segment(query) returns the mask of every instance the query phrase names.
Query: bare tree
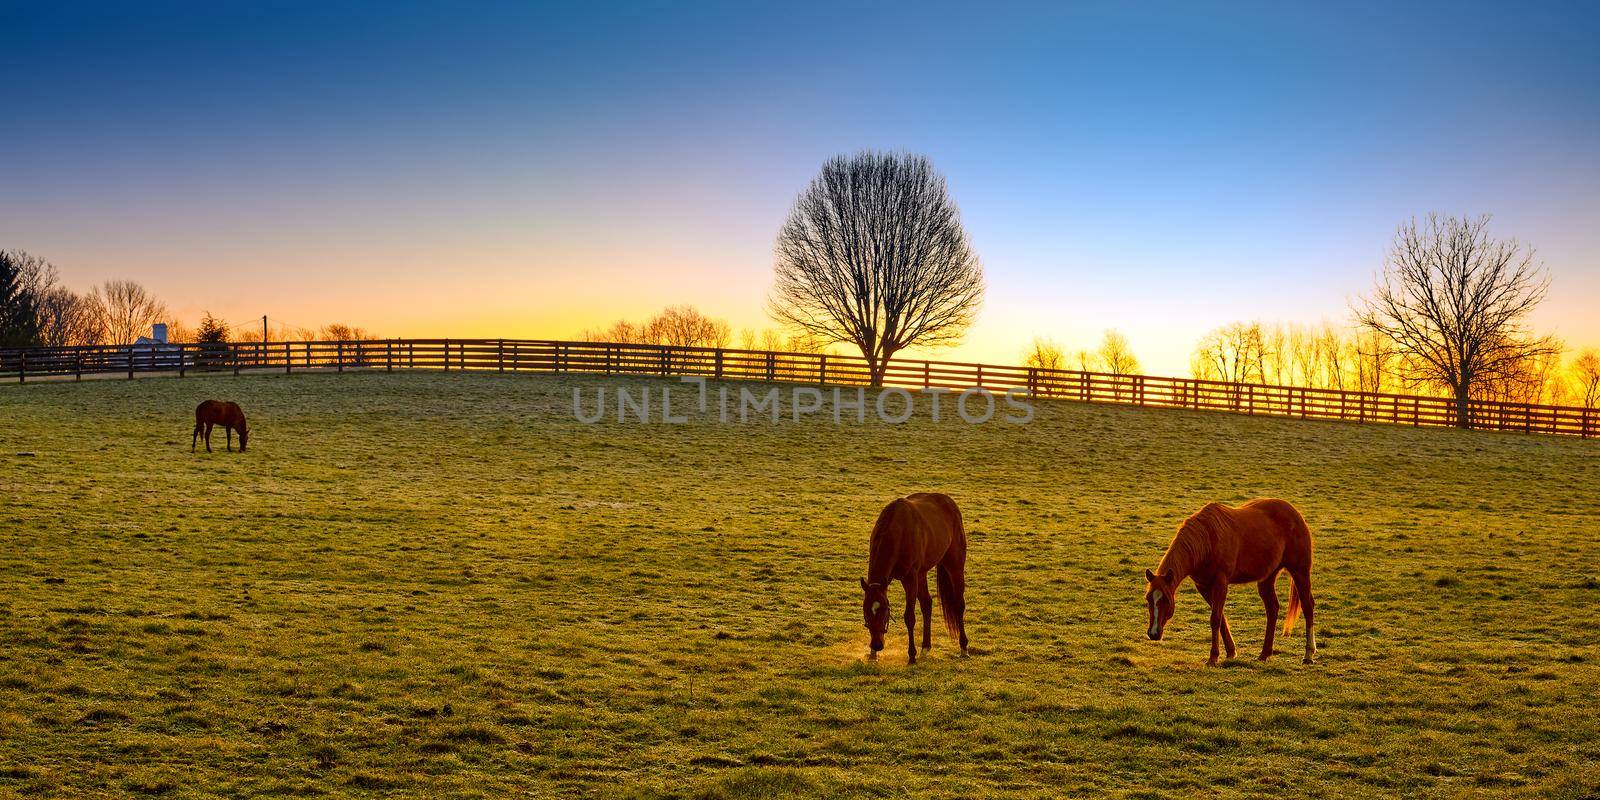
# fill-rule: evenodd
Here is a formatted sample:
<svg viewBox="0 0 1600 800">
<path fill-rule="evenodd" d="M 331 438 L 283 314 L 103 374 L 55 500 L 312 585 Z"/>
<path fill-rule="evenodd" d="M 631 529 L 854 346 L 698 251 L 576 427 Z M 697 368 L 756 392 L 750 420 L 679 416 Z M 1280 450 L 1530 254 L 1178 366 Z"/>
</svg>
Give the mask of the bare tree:
<svg viewBox="0 0 1600 800">
<path fill-rule="evenodd" d="M 101 323 L 92 303 L 86 298 L 62 286 L 53 286 L 40 297 L 37 311 L 41 344 L 54 347 L 100 344 L 103 339 Z"/>
<path fill-rule="evenodd" d="M 1331 324 L 1325 322 L 1316 335 L 1316 349 L 1320 366 L 1318 379 L 1322 388 L 1341 390 L 1346 388 L 1347 369 L 1350 353 L 1339 330 Z"/>
<path fill-rule="evenodd" d="M 149 332 L 153 324 L 161 321 L 167 314 L 165 306 L 137 282 L 126 280 L 109 280 L 90 290 L 89 299 L 108 343 L 118 345 L 132 344 L 140 336 Z"/>
<path fill-rule="evenodd" d="M 363 328 L 337 323 L 333 323 L 324 326 L 321 331 L 321 339 L 327 341 L 356 341 L 369 340 L 375 338 L 371 332 Z"/>
<path fill-rule="evenodd" d="M 1198 344 L 1192 359 L 1192 372 L 1196 378 L 1237 383 L 1260 383 L 1263 378 L 1264 346 L 1260 323 L 1235 322 L 1208 332 Z"/>
<path fill-rule="evenodd" d="M 775 244 L 775 285 L 768 305 L 773 318 L 822 343 L 843 343 L 857 346 L 868 363 L 870 384 L 880 386 L 888 363 L 897 352 L 912 346 L 929 347 L 957 343 L 973 322 L 984 291 L 983 271 L 945 184 L 926 157 L 909 154 L 865 152 L 832 158 L 796 200 Z"/>
<path fill-rule="evenodd" d="M 722 348 L 727 346 L 731 338 L 730 326 L 724 321 L 710 318 L 692 306 L 680 305 L 666 308 L 644 326 L 646 339 L 655 343 L 672 346 Z"/>
<path fill-rule="evenodd" d="M 1314 376 L 1319 368 L 1318 359 L 1319 350 L 1317 346 L 1315 333 L 1309 327 L 1298 324 L 1291 324 L 1288 329 L 1285 345 L 1289 353 L 1288 364 L 1288 384 L 1303 386 L 1314 386 Z"/>
<path fill-rule="evenodd" d="M 1024 355 L 1024 366 L 1031 368 L 1050 370 L 1060 370 L 1065 368 L 1066 361 L 1065 356 L 1059 344 L 1052 340 L 1040 337 L 1035 337 Z"/>
<path fill-rule="evenodd" d="M 1096 354 L 1100 364 L 1105 372 L 1115 375 L 1125 375 L 1138 373 L 1141 364 L 1132 352 L 1125 336 L 1115 329 L 1110 329 L 1105 332 L 1100 346 Z"/>
<path fill-rule="evenodd" d="M 1368 330 L 1364 335 L 1358 334 L 1346 346 L 1355 367 L 1355 378 L 1358 391 L 1372 393 L 1382 392 L 1386 385 L 1386 378 L 1391 373 L 1394 354 L 1392 346 L 1388 339 L 1377 332 Z"/>
<path fill-rule="evenodd" d="M 588 329 L 581 334 L 581 338 L 586 341 L 605 343 L 643 343 L 647 341 L 643 327 L 626 320 L 618 320 L 610 326 L 602 329 Z"/>
<path fill-rule="evenodd" d="M 1582 405 L 1587 408 L 1595 408 L 1600 405 L 1600 356 L 1593 350 L 1586 350 L 1575 359 L 1571 368 L 1571 372 L 1577 395 L 1581 400 Z"/>
<path fill-rule="evenodd" d="M 1551 340 L 1533 338 L 1525 329 L 1526 316 L 1545 296 L 1549 281 L 1533 261 L 1534 251 L 1513 240 L 1494 240 L 1488 234 L 1489 216 L 1472 219 L 1430 215 L 1425 225 L 1412 220 L 1399 228 L 1373 295 L 1362 302 L 1357 314 L 1362 324 L 1392 339 L 1409 382 L 1447 387 L 1455 398 L 1457 426 L 1471 427 L 1470 401 L 1481 384 L 1512 372 L 1519 363 L 1554 349 Z"/>
</svg>

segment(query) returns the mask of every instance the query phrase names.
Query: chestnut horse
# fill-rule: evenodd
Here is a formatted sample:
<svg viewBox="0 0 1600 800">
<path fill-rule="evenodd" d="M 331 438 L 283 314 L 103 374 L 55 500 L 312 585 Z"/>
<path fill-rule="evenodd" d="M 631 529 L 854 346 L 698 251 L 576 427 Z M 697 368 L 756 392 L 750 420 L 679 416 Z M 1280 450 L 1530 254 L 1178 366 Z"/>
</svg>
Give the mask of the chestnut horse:
<svg viewBox="0 0 1600 800">
<path fill-rule="evenodd" d="M 208 453 L 211 452 L 210 438 L 214 424 L 224 426 L 227 432 L 227 447 L 230 452 L 233 432 L 237 431 L 240 439 L 240 452 L 244 452 L 247 446 L 249 433 L 245 416 L 240 407 L 232 401 L 206 400 L 198 405 L 195 411 L 195 422 L 190 452 L 194 451 L 196 443 L 203 431 Z"/>
<path fill-rule="evenodd" d="M 969 643 L 964 629 L 966 540 L 960 512 L 953 499 L 941 493 L 917 493 L 890 502 L 878 517 L 871 535 L 867 576 L 861 580 L 864 619 L 871 636 L 871 650 L 873 657 L 882 649 L 889 618 L 888 584 L 899 579 L 905 594 L 904 620 L 908 631 L 908 663 L 916 663 L 917 651 L 915 639 L 915 605 L 920 602 L 923 618 L 922 646 L 924 653 L 931 647 L 931 600 L 926 573 L 935 568 L 942 616 L 949 634 L 958 638 L 964 655 Z"/>
<path fill-rule="evenodd" d="M 1209 664 L 1217 664 L 1219 639 L 1225 644 L 1227 657 L 1235 657 L 1235 644 L 1223 609 L 1229 584 L 1255 583 L 1266 610 L 1267 624 L 1261 660 L 1272 655 L 1279 604 L 1275 587 L 1279 571 L 1288 571 L 1293 581 L 1283 635 L 1288 635 L 1302 609 L 1306 619 L 1305 663 L 1312 663 L 1316 648 L 1314 629 L 1314 603 L 1311 589 L 1312 537 L 1302 515 L 1288 502 L 1276 499 L 1255 499 L 1235 508 L 1212 502 L 1183 522 L 1155 572 L 1146 570 L 1149 623 L 1148 636 L 1155 641 L 1162 638 L 1164 627 L 1173 615 L 1175 594 L 1185 578 L 1192 578 L 1201 595 L 1210 604 L 1212 637 Z"/>
</svg>

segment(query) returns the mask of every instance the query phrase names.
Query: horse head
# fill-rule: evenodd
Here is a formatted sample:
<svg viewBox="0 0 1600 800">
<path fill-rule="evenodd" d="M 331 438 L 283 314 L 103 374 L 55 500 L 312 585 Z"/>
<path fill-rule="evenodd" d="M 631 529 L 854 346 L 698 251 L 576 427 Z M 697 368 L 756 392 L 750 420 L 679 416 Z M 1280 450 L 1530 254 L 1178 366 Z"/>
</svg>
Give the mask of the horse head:
<svg viewBox="0 0 1600 800">
<path fill-rule="evenodd" d="M 863 607 L 864 620 L 871 637 L 870 649 L 874 655 L 883 648 L 885 632 L 887 628 L 889 618 L 888 583 L 868 583 L 863 577 L 860 582 L 864 594 Z"/>
<path fill-rule="evenodd" d="M 241 422 L 239 430 L 240 453 L 244 452 L 247 448 L 249 437 L 249 431 L 246 423 Z"/>
<path fill-rule="evenodd" d="M 1159 576 L 1147 568 L 1145 575 L 1147 582 L 1146 598 L 1148 609 L 1148 637 L 1153 640 L 1159 640 L 1163 637 L 1164 627 L 1173 615 L 1175 606 L 1174 599 L 1177 589 L 1174 572 L 1170 570 Z"/>
</svg>

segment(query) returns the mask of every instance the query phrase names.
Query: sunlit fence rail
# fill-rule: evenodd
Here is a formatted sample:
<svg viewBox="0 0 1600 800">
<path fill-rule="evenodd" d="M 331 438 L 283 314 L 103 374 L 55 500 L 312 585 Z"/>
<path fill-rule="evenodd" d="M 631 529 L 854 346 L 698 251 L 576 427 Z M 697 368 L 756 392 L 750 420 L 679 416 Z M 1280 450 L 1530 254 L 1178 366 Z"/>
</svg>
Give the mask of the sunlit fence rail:
<svg viewBox="0 0 1600 800">
<path fill-rule="evenodd" d="M 513 339 L 386 339 L 380 340 L 69 347 L 0 350 L 0 380 L 81 377 L 86 375 L 159 373 L 176 374 L 255 371 L 442 370 L 677 376 L 815 384 L 868 385 L 868 362 L 857 356 L 652 345 Z M 885 370 L 884 385 L 920 389 L 964 389 L 978 387 L 999 392 L 1017 389 L 1036 397 L 1151 407 L 1225 411 L 1249 414 L 1422 426 L 1455 426 L 1456 402 L 1447 398 L 969 363 L 895 359 Z M 1600 438 L 1600 409 L 1472 400 L 1469 409 L 1472 428 Z"/>
</svg>

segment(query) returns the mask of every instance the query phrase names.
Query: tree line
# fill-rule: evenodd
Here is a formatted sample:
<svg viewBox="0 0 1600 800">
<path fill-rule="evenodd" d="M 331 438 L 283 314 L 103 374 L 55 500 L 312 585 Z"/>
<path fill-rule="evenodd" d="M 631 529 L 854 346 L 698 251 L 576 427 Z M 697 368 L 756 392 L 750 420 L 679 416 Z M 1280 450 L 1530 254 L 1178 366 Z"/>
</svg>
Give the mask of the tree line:
<svg viewBox="0 0 1600 800">
<path fill-rule="evenodd" d="M 1191 376 L 1207 380 L 1368 392 L 1446 395 L 1451 389 L 1447 378 L 1429 376 L 1404 362 L 1404 351 L 1380 332 L 1357 325 L 1276 323 L 1237 321 L 1211 330 L 1199 340 L 1191 357 Z M 1564 359 L 1559 341 L 1546 339 L 1547 347 L 1528 353 L 1487 374 L 1478 375 L 1470 394 L 1473 399 L 1528 403 L 1596 407 L 1600 402 L 1600 354 L 1589 348 Z"/>
<path fill-rule="evenodd" d="M 97 345 L 129 345 L 150 334 L 154 325 L 166 324 L 170 343 L 260 342 L 263 331 L 254 325 L 234 326 L 206 312 L 195 327 L 177 319 L 163 302 L 135 280 L 107 280 L 80 294 L 60 283 L 59 271 L 50 261 L 18 249 L 0 251 L 0 347 L 55 347 Z M 280 326 L 268 333 L 273 340 L 349 340 L 374 338 L 372 333 L 362 328 L 336 323 L 315 328 Z"/>
<path fill-rule="evenodd" d="M 725 320 L 709 317 L 690 305 L 672 305 L 641 323 L 620 319 L 606 327 L 586 329 L 579 335 L 582 340 L 591 342 L 662 345 L 680 347 L 729 348 L 735 343 L 731 326 Z M 739 349 L 785 352 L 812 353 L 826 352 L 827 347 L 811 337 L 768 328 L 759 330 L 743 327 L 736 338 Z"/>
</svg>

